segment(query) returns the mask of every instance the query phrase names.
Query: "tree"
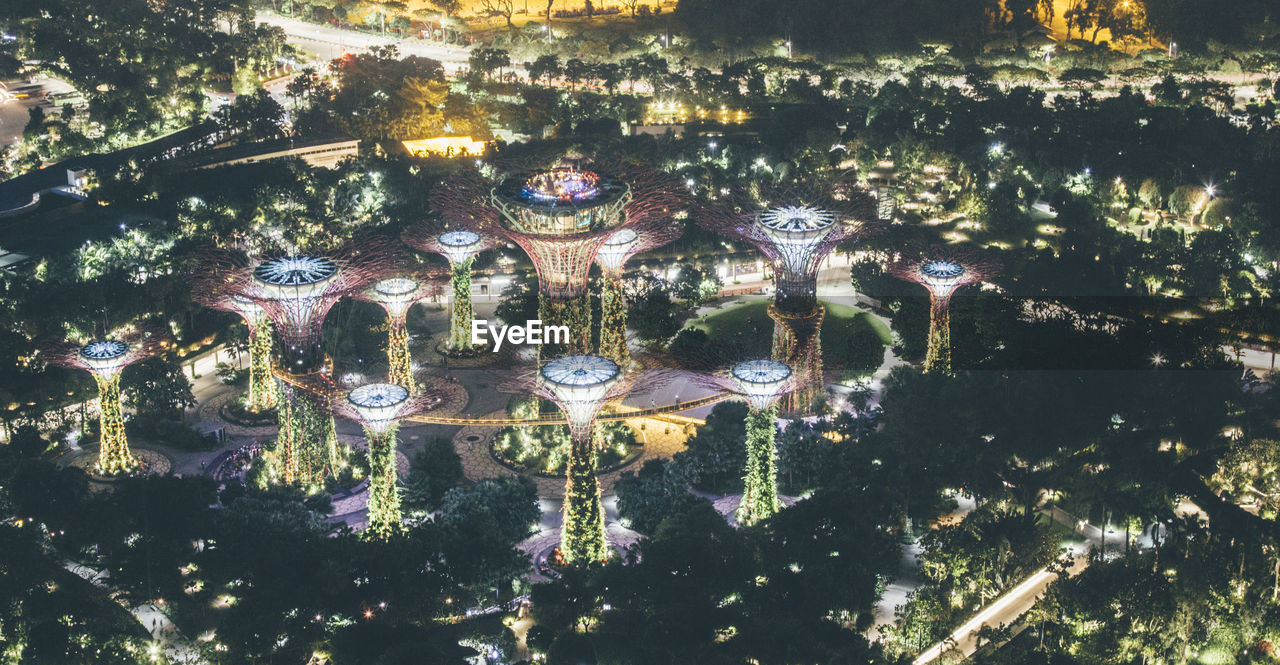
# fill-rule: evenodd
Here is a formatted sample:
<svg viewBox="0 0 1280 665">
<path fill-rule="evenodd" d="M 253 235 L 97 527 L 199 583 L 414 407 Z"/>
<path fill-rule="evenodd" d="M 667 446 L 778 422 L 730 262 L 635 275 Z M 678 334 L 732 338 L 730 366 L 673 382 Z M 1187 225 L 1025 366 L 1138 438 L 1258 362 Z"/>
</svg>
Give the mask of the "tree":
<svg viewBox="0 0 1280 665">
<path fill-rule="evenodd" d="M 445 493 L 441 507 L 441 522 L 447 526 L 466 524 L 470 530 L 491 530 L 501 541 L 513 544 L 522 540 L 531 532 L 541 513 L 538 506 L 536 484 L 526 476 L 509 476 L 495 479 L 483 479 L 468 488 L 452 488 Z"/>
<path fill-rule="evenodd" d="M 162 357 L 156 357 L 131 366 L 125 370 L 121 378 L 121 389 L 124 405 L 132 409 L 140 416 L 166 420 L 181 419 L 183 409 L 195 406 L 196 402 L 189 381 L 179 365 Z"/>
<path fill-rule="evenodd" d="M 422 451 L 418 452 L 411 460 L 409 474 L 404 483 L 404 500 L 407 505 L 428 508 L 438 505 L 446 492 L 456 487 L 464 478 L 460 458 L 454 449 L 451 440 L 443 437 L 432 437 L 427 440 Z"/>
<path fill-rule="evenodd" d="M 512 17 L 514 12 L 514 0 L 481 0 L 481 10 L 489 16 L 500 16 L 505 19 L 507 30 L 514 30 L 514 25 L 512 21 Z"/>
<path fill-rule="evenodd" d="M 510 66 L 511 62 L 509 52 L 504 49 L 486 48 L 472 49 L 469 58 L 469 65 L 472 71 L 480 72 L 487 78 L 493 78 L 495 73 L 500 77 L 502 68 Z"/>
<path fill-rule="evenodd" d="M 232 104 L 220 107 L 213 113 L 213 118 L 225 136 L 233 137 L 238 142 L 259 142 L 278 138 L 284 135 L 285 117 L 284 109 L 280 105 L 266 90 L 260 88 L 251 94 L 239 95 Z"/>
<path fill-rule="evenodd" d="M 631 528 L 642 533 L 653 534 L 663 519 L 687 509 L 699 499 L 689 492 L 688 480 L 683 477 L 685 471 L 679 464 L 659 459 L 646 461 L 637 475 L 629 471 L 622 474 L 616 484 L 619 517 L 628 521 Z"/>
<path fill-rule="evenodd" d="M 539 81 L 545 78 L 549 85 L 553 78 L 559 75 L 561 70 L 559 58 L 556 54 L 545 54 L 537 57 L 534 61 L 525 63 L 525 66 L 531 80 L 535 82 Z"/>
<path fill-rule="evenodd" d="M 675 307 L 666 288 L 654 286 L 645 290 L 631 301 L 628 318 L 630 325 L 635 331 L 640 340 L 647 343 L 661 343 L 668 340 L 679 331 L 680 326 Z"/>
</svg>

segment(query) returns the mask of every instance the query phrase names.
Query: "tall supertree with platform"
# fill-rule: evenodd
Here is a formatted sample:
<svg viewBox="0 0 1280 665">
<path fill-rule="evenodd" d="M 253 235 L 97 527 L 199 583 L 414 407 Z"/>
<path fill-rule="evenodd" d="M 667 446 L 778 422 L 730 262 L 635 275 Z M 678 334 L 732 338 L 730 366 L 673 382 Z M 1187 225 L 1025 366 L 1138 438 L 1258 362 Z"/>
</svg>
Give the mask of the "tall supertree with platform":
<svg viewBox="0 0 1280 665">
<path fill-rule="evenodd" d="M 664 220 L 653 218 L 617 231 L 607 238 L 596 254 L 596 263 L 600 266 L 602 275 L 601 290 L 601 313 L 600 353 L 624 366 L 630 362 L 630 352 L 626 341 L 627 313 L 625 293 L 622 276 L 626 262 L 637 254 L 670 243 L 681 235 L 681 228 L 675 220 Z"/>
<path fill-rule="evenodd" d="M 451 220 L 467 220 L 473 229 L 492 232 L 522 247 L 533 263 L 539 278 L 539 316 L 545 325 L 565 325 L 571 331 L 567 352 L 580 353 L 589 350 L 591 333 L 588 282 L 590 268 L 601 246 L 617 232 L 646 220 L 670 218 L 684 207 L 684 192 L 672 176 L 629 163 L 594 162 L 589 169 L 569 165 L 515 172 L 494 182 L 475 172 L 461 175 L 437 190 L 433 205 Z"/>
<path fill-rule="evenodd" d="M 861 190 L 839 187 L 825 189 L 803 186 L 761 187 L 754 194 L 720 202 L 705 209 L 702 218 L 703 225 L 719 234 L 740 238 L 750 243 L 769 259 L 774 274 L 775 296 L 767 311 L 774 321 L 773 358 L 793 365 L 806 382 L 789 395 L 784 406 L 788 412 L 797 412 L 806 408 L 824 391 L 820 332 L 825 310 L 816 298 L 817 274 L 822 261 L 840 244 L 865 238 L 880 228 L 875 199 Z"/>
<path fill-rule="evenodd" d="M 139 461 L 130 452 L 125 429 L 120 396 L 120 375 L 126 367 L 158 355 L 173 346 L 172 340 L 158 327 L 137 324 L 117 330 L 106 337 L 84 343 L 60 342 L 44 345 L 48 363 L 64 367 L 86 370 L 91 373 L 97 386 L 99 399 L 99 454 L 95 469 L 101 475 L 114 476 L 132 473 L 139 467 Z"/>
<path fill-rule="evenodd" d="M 438 254 L 448 259 L 451 270 L 452 304 L 449 335 L 443 347 L 446 352 L 452 354 L 466 354 L 472 351 L 470 328 L 474 315 L 472 296 L 472 269 L 476 255 L 497 245 L 497 238 L 493 235 L 463 228 L 446 230 L 420 225 L 405 230 L 401 237 L 406 244 L 421 251 Z"/>
<path fill-rule="evenodd" d="M 744 483 L 743 497 L 735 517 L 740 524 L 751 525 L 777 512 L 782 507 L 778 497 L 775 440 L 779 400 L 798 385 L 804 385 L 804 377 L 798 376 L 788 364 L 776 360 L 758 359 L 737 363 L 727 372 L 701 376 L 703 382 L 719 390 L 737 395 L 746 402 L 749 408 L 746 424 L 746 448 L 747 456 L 743 479 Z"/>
<path fill-rule="evenodd" d="M 443 275 L 422 269 L 403 269 L 390 272 L 388 276 L 374 282 L 365 289 L 354 294 L 357 298 L 380 305 L 388 316 L 388 337 L 387 346 L 389 383 L 406 387 L 411 393 L 416 392 L 407 327 L 407 313 L 416 302 L 438 295 L 441 291 L 440 281 Z"/>
<path fill-rule="evenodd" d="M 300 254 L 251 255 L 231 250 L 205 250 L 196 262 L 210 278 L 224 285 L 228 292 L 253 300 L 273 322 L 279 338 L 276 372 L 296 378 L 325 370 L 321 331 L 325 315 L 340 298 L 362 291 L 385 274 L 389 266 L 402 265 L 402 257 L 396 245 L 381 237 L 366 237 L 331 251 Z M 309 394 L 296 388 L 295 381 L 279 381 L 277 415 L 279 431 L 274 453 L 280 465 L 280 476 L 286 484 L 313 484 L 322 479 L 327 470 L 335 474 L 342 461 L 329 404 L 323 396 Z"/>
<path fill-rule="evenodd" d="M 900 257 L 889 265 L 888 272 L 901 279 L 923 285 L 930 293 L 930 321 L 924 371 L 948 374 L 952 372 L 950 330 L 950 305 L 952 296 L 961 287 L 988 280 L 999 271 L 999 264 L 992 258 L 976 250 L 957 246 L 939 246 L 905 257 Z"/>
<path fill-rule="evenodd" d="M 609 547 L 605 532 L 604 513 L 597 473 L 597 453 L 594 439 L 596 416 L 606 403 L 624 395 L 632 385 L 634 376 L 610 359 L 595 355 L 566 355 L 542 364 L 536 376 L 517 379 L 504 385 L 503 389 L 509 392 L 535 395 L 555 403 L 568 421 L 571 447 L 567 463 L 560 554 L 566 563 L 578 565 L 601 562 L 609 558 Z"/>
<path fill-rule="evenodd" d="M 271 371 L 274 336 L 271 320 L 253 299 L 230 290 L 227 284 L 202 274 L 193 276 L 192 285 L 192 298 L 198 303 L 208 308 L 239 314 L 248 329 L 249 353 L 249 387 L 244 402 L 244 408 L 251 413 L 263 413 L 275 408 L 277 401 L 277 388 Z"/>
<path fill-rule="evenodd" d="M 360 423 L 364 430 L 368 444 L 370 481 L 367 505 L 368 525 L 365 533 L 367 537 L 384 540 L 403 532 L 396 462 L 397 433 L 401 419 L 433 408 L 444 401 L 444 393 L 426 384 L 413 393 L 403 385 L 376 383 L 361 386 L 332 401 L 338 415 Z"/>
</svg>

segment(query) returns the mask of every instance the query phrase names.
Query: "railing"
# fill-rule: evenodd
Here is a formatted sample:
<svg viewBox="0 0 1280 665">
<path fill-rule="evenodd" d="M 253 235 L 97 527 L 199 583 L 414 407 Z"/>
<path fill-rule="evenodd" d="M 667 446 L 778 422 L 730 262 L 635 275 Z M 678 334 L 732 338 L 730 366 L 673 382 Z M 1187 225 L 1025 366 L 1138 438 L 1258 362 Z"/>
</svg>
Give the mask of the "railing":
<svg viewBox="0 0 1280 665">
<path fill-rule="evenodd" d="M 597 421 L 620 421 L 634 418 L 653 417 L 667 419 L 671 421 L 698 424 L 697 419 L 674 416 L 673 414 L 717 403 L 730 397 L 730 393 L 719 393 L 677 403 L 643 408 L 621 405 L 614 406 L 614 411 L 600 414 Z M 568 424 L 566 418 L 559 412 L 542 413 L 532 418 L 453 416 L 436 415 L 428 412 L 406 417 L 405 421 L 421 424 L 434 424 L 476 426 L 515 426 Z M 339 398 L 346 392 L 323 371 L 301 375 L 291 374 L 277 369 L 274 373 L 276 377 L 304 391 L 332 398 Z"/>
</svg>

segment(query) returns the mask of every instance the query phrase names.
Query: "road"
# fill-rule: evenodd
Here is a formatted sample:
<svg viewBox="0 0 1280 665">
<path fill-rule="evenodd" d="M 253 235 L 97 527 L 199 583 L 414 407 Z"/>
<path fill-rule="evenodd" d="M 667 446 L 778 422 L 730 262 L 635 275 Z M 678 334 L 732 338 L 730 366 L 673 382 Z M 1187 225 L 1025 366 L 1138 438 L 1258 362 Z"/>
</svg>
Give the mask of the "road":
<svg viewBox="0 0 1280 665">
<path fill-rule="evenodd" d="M 7 90 L 15 90 L 33 85 L 39 86 L 28 90 L 21 90 L 27 97 L 17 100 L 5 92 L 0 92 L 0 147 L 8 146 L 18 140 L 28 122 L 30 109 L 40 104 L 45 93 L 61 93 L 74 91 L 70 85 L 58 79 L 44 78 L 33 84 L 25 80 L 13 80 L 0 83 L 0 88 Z M 58 109 L 46 107 L 46 113 L 57 113 Z"/>
<path fill-rule="evenodd" d="M 925 665 L 939 659 L 943 654 L 958 651 L 965 659 L 971 656 L 984 644 L 978 635 L 985 627 L 1005 627 L 1014 624 L 1035 605 L 1058 575 L 1046 567 L 1035 572 L 1022 582 L 992 602 L 950 634 L 947 638 L 924 651 L 913 661 L 913 665 Z M 1125 547 L 1126 535 L 1113 529 L 1105 533 L 1097 526 L 1078 519 L 1055 506 L 1047 513 L 1058 523 L 1070 526 L 1084 535 L 1085 542 L 1073 547 L 1064 557 L 1069 564 L 1066 569 L 1067 575 L 1073 577 L 1083 571 L 1090 563 L 1092 550 L 1099 549 L 1103 552 L 1121 550 Z M 1133 542 L 1140 549 L 1148 549 L 1155 546 L 1148 531 Z"/>
<path fill-rule="evenodd" d="M 307 22 L 266 12 L 260 12 L 256 15 L 260 23 L 278 27 L 284 30 L 290 42 L 326 61 L 338 58 L 348 53 L 365 51 L 374 46 L 395 45 L 402 56 L 414 55 L 439 60 L 449 74 L 467 66 L 469 54 L 468 48 L 441 45 L 418 39 L 403 39 L 360 32 Z"/>
</svg>

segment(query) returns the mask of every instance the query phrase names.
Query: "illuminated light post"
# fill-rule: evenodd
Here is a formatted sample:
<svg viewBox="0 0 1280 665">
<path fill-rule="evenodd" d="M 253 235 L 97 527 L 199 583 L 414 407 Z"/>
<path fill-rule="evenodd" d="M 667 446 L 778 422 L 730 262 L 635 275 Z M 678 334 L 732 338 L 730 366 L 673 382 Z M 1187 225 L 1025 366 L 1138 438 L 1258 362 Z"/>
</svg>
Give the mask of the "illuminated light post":
<svg viewBox="0 0 1280 665">
<path fill-rule="evenodd" d="M 759 359 L 737 363 L 727 373 L 700 376 L 701 380 L 720 390 L 738 395 L 749 407 L 746 423 L 746 460 L 743 497 L 736 514 L 737 521 L 744 525 L 752 525 L 776 513 L 782 507 L 777 493 L 776 438 L 776 424 L 779 400 L 798 385 L 804 384 L 804 378 L 796 375 L 788 364 L 775 360 Z"/>
<path fill-rule="evenodd" d="M 590 267 L 600 247 L 619 230 L 644 224 L 669 224 L 687 200 L 671 176 L 633 165 L 617 162 L 592 165 L 599 170 L 585 170 L 574 167 L 558 167 L 506 176 L 495 184 L 486 180 L 479 172 L 458 177 L 438 189 L 432 205 L 450 220 L 466 220 L 463 226 L 503 237 L 520 246 L 533 262 L 539 280 L 539 317 L 545 325 L 563 325 L 569 328 L 571 338 L 565 350 L 569 353 L 585 353 L 590 347 L 590 309 L 587 294 Z"/>
<path fill-rule="evenodd" d="M 357 298 L 380 305 L 388 316 L 388 338 L 387 347 L 389 383 L 406 387 L 410 393 L 416 392 L 406 321 L 409 309 L 418 302 L 439 293 L 439 288 L 428 273 L 403 272 L 399 274 L 376 281 L 363 291 L 355 294 Z"/>
<path fill-rule="evenodd" d="M 822 261 L 841 243 L 865 239 L 881 227 L 875 198 L 861 191 L 842 188 L 820 191 L 801 188 L 761 192 L 755 199 L 707 207 L 701 220 L 704 226 L 721 235 L 735 236 L 752 244 L 769 260 L 774 273 L 775 296 L 767 311 L 774 322 L 773 359 L 793 365 L 806 382 L 788 395 L 783 407 L 786 412 L 800 412 L 808 408 L 824 391 L 821 340 L 821 326 L 826 311 L 816 298 L 817 274 Z"/>
<path fill-rule="evenodd" d="M 975 252 L 956 247 L 939 247 L 914 257 L 899 259 L 889 266 L 888 272 L 901 279 L 923 285 L 930 293 L 930 322 L 927 351 L 923 369 L 927 373 L 932 372 L 950 374 L 952 370 L 950 332 L 950 305 L 952 296 L 959 288 L 987 280 L 998 271 L 998 265 L 990 259 Z"/>
<path fill-rule="evenodd" d="M 444 346 L 447 353 L 454 354 L 466 354 L 472 351 L 470 329 L 474 314 L 472 295 L 472 269 L 476 255 L 495 246 L 498 240 L 493 236 L 466 229 L 459 229 L 441 232 L 433 229 L 418 226 L 407 229 L 401 236 L 404 243 L 421 251 L 442 255 L 449 261 L 451 269 L 452 303 L 449 334 Z"/>
<path fill-rule="evenodd" d="M 172 342 L 155 327 L 137 325 L 119 330 L 107 337 L 91 341 L 86 344 L 57 343 L 46 346 L 49 363 L 59 366 L 85 370 L 91 373 L 97 386 L 99 399 L 99 430 L 100 446 L 95 471 L 104 476 L 116 476 L 131 473 L 138 468 L 139 462 L 129 450 L 120 398 L 120 377 L 124 368 L 157 355 L 172 346 Z"/>
<path fill-rule="evenodd" d="M 192 297 L 198 303 L 209 308 L 238 314 L 243 320 L 248 330 L 249 352 L 249 385 L 244 407 L 250 413 L 262 413 L 275 408 L 277 401 L 277 390 L 271 370 L 271 360 L 274 343 L 274 335 L 270 319 L 255 301 L 241 294 L 227 292 L 225 284 L 199 276 L 193 280 Z"/>
<path fill-rule="evenodd" d="M 273 456 L 281 467 L 281 477 L 286 484 L 317 484 L 327 472 L 336 475 L 343 461 L 327 396 L 306 393 L 291 383 L 324 370 L 321 329 L 326 314 L 339 299 L 366 289 L 392 266 L 403 264 L 395 245 L 381 237 L 369 237 L 328 252 L 267 256 L 253 256 L 226 250 L 205 250 L 197 263 L 205 276 L 229 292 L 254 301 L 274 324 L 279 340 L 277 372 L 282 378 L 278 382 L 277 418 L 279 430 Z"/>
<path fill-rule="evenodd" d="M 503 386 L 504 391 L 527 394 L 531 393 L 555 403 L 568 421 L 570 433 L 570 454 L 567 462 L 560 555 L 569 564 L 578 565 L 602 562 L 609 557 L 600 487 L 597 475 L 597 454 L 594 439 L 596 416 L 604 404 L 625 394 L 636 378 L 610 359 L 595 355 L 566 355 L 543 364 L 535 377 L 518 379 Z"/>
<path fill-rule="evenodd" d="M 365 537 L 385 540 L 403 532 L 396 462 L 397 434 L 401 418 L 434 408 L 444 401 L 444 394 L 428 385 L 421 386 L 415 394 L 401 384 L 376 383 L 361 386 L 347 393 L 344 398 L 334 400 L 333 406 L 338 415 L 358 422 L 362 425 L 368 442 L 370 475 L 367 505 L 368 524 Z"/>
<path fill-rule="evenodd" d="M 680 228 L 673 224 L 646 224 L 621 229 L 608 237 L 596 254 L 596 264 L 600 266 L 602 274 L 601 291 L 601 311 L 600 354 L 624 366 L 630 362 L 630 352 L 626 340 L 627 310 L 624 286 L 622 277 L 625 264 L 634 255 L 671 242 L 680 235 Z"/>
</svg>

